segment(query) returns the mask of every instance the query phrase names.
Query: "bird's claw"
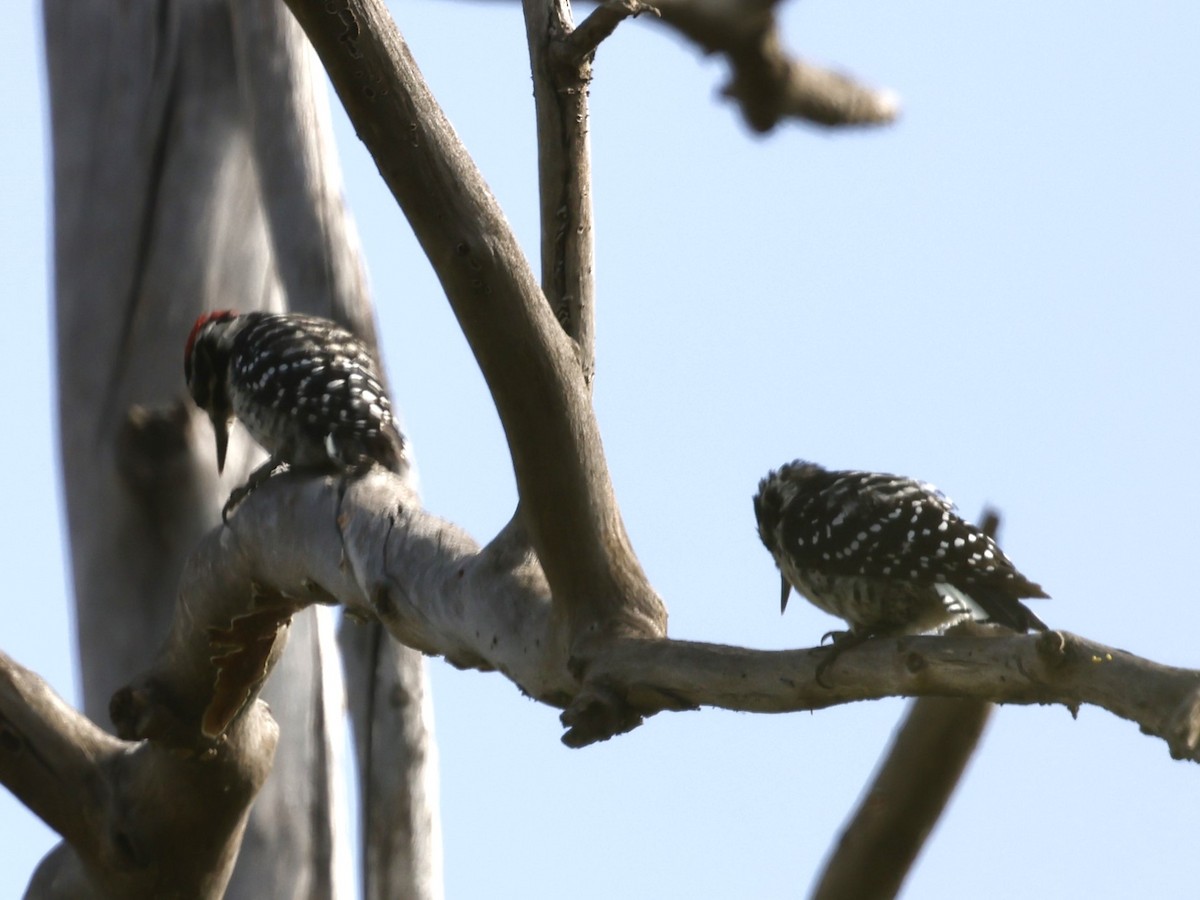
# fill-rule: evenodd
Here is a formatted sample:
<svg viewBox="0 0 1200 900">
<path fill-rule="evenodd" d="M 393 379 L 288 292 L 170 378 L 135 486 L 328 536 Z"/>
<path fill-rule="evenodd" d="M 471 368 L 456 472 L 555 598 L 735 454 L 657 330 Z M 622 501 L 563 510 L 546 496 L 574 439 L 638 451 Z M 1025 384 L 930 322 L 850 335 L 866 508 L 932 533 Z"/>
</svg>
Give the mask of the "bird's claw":
<svg viewBox="0 0 1200 900">
<path fill-rule="evenodd" d="M 868 631 L 842 630 L 833 630 L 822 635 L 821 644 L 823 648 L 827 639 L 831 641 L 825 657 L 817 666 L 815 672 L 815 679 L 818 685 L 827 689 L 831 689 L 832 685 L 824 679 L 825 674 L 844 651 L 860 645 L 872 636 L 872 632 Z"/>
<path fill-rule="evenodd" d="M 247 485 L 243 485 L 233 490 L 223 507 L 221 515 L 223 525 L 228 525 L 228 517 L 239 504 L 248 496 L 252 489 Z"/>
<path fill-rule="evenodd" d="M 232 491 L 222 510 L 222 522 L 227 526 L 229 514 L 263 483 L 282 470 L 285 464 L 277 454 L 271 456 L 267 461 L 253 471 L 245 483 Z"/>
</svg>

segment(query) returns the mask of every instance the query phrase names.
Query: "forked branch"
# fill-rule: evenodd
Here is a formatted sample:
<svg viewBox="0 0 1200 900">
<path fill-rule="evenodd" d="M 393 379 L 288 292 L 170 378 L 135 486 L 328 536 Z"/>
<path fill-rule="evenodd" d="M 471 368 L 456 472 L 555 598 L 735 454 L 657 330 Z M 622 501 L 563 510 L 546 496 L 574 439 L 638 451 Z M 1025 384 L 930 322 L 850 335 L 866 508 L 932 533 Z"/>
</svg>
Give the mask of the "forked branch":
<svg viewBox="0 0 1200 900">
<path fill-rule="evenodd" d="M 899 100 L 892 91 L 869 88 L 847 75 L 796 59 L 785 48 L 774 11 L 780 0 L 658 0 L 647 4 L 634 0 L 610 0 L 599 5 L 574 32 L 564 38 L 558 51 L 562 58 L 579 63 L 590 61 L 600 43 L 611 35 L 622 20 L 647 12 L 706 53 L 725 57 L 731 73 L 723 93 L 737 102 L 748 125 L 758 132 L 768 132 L 782 121 L 793 118 L 828 127 L 891 124 L 899 112 Z"/>
<path fill-rule="evenodd" d="M 585 377 L 579 362 L 577 345 L 564 333 L 495 200 L 434 99 L 381 0 L 287 0 L 317 50 L 352 121 L 413 228 L 440 281 L 484 375 L 506 433 L 520 496 L 523 523 L 552 589 L 556 611 L 568 625 L 573 642 L 611 634 L 659 636 L 665 633 L 666 612 L 633 553 L 615 500 Z"/>
<path fill-rule="evenodd" d="M 279 731 L 263 704 L 253 704 L 229 727 L 222 740 L 203 753 L 179 752 L 156 742 L 130 743 L 110 736 L 66 704 L 38 677 L 0 653 L 0 781 L 66 840 L 41 862 L 29 885 L 29 897 L 102 896 L 138 898 L 173 896 L 219 899 L 229 880 L 251 803 L 269 772 Z"/>
<path fill-rule="evenodd" d="M 637 0 L 607 0 L 596 7 L 580 24 L 575 30 L 561 38 L 555 50 L 556 55 L 566 64 L 581 64 L 591 60 L 600 44 L 612 34 L 620 23 L 629 18 L 643 14 L 658 15 L 657 7 Z"/>
</svg>

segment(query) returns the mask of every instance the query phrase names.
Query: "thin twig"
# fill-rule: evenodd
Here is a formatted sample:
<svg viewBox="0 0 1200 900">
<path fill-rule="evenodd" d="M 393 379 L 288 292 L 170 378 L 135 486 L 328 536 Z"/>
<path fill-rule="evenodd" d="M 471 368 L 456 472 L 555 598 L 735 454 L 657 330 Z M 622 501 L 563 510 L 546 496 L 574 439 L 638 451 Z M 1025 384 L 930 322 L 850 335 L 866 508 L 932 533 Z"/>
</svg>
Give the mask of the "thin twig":
<svg viewBox="0 0 1200 900">
<path fill-rule="evenodd" d="M 628 18 L 634 18 L 646 12 L 658 17 L 659 13 L 655 6 L 634 0 L 610 0 L 600 4 L 571 32 L 556 42 L 554 52 L 564 64 L 579 64 L 591 59 L 599 45 L 615 32 L 618 25 Z"/>
</svg>

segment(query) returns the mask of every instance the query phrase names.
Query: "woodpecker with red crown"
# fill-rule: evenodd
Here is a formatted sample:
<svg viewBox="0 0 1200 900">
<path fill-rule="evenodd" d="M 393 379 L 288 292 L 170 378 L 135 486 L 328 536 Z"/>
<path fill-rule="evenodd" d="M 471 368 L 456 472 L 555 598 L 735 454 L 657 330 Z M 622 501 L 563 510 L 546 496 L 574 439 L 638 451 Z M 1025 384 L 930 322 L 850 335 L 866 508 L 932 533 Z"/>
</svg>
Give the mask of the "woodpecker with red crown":
<svg viewBox="0 0 1200 900">
<path fill-rule="evenodd" d="M 224 469 L 230 423 L 236 418 L 271 457 L 231 494 L 222 512 L 223 520 L 249 493 L 282 468 L 360 475 L 376 463 L 400 475 L 408 469 L 403 437 L 398 430 L 376 361 L 367 347 L 347 330 L 326 319 L 306 315 L 257 312 L 241 314 L 226 310 L 205 313 L 196 320 L 186 343 L 184 369 L 190 396 L 211 420 L 216 440 L 218 473 Z"/>
</svg>

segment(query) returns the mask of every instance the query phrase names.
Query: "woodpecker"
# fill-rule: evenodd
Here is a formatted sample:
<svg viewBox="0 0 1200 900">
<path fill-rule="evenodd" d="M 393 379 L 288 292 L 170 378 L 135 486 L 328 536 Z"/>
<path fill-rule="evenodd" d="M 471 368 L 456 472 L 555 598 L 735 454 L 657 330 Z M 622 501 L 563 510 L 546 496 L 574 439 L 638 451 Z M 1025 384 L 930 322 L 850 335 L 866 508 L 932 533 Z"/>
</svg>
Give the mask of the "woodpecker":
<svg viewBox="0 0 1200 900">
<path fill-rule="evenodd" d="M 929 631 L 968 616 L 1023 632 L 1048 628 L 1020 599 L 1048 597 L 1041 587 L 1020 573 L 991 537 L 958 516 L 952 502 L 931 485 L 895 475 L 857 471 L 829 471 L 816 464 L 798 460 L 774 470 L 760 481 L 754 505 L 760 539 L 771 553 L 781 573 L 781 613 L 786 607 L 792 587 L 821 609 L 847 621 L 850 632 L 833 632 L 835 651 L 871 637 Z M 818 674 L 832 662 L 836 652 L 823 662 Z"/>
<path fill-rule="evenodd" d="M 222 511 L 223 520 L 244 498 L 284 465 L 294 469 L 360 474 L 376 463 L 399 474 L 407 469 L 403 438 L 398 429 L 375 361 L 369 350 L 352 334 L 329 320 L 312 316 L 258 312 L 240 314 L 225 310 L 202 314 L 193 326 L 185 347 L 184 371 L 193 402 L 209 415 L 215 433 L 218 472 L 223 472 L 230 424 L 236 417 L 271 457 L 250 476 L 246 484 L 234 490 Z"/>
</svg>

